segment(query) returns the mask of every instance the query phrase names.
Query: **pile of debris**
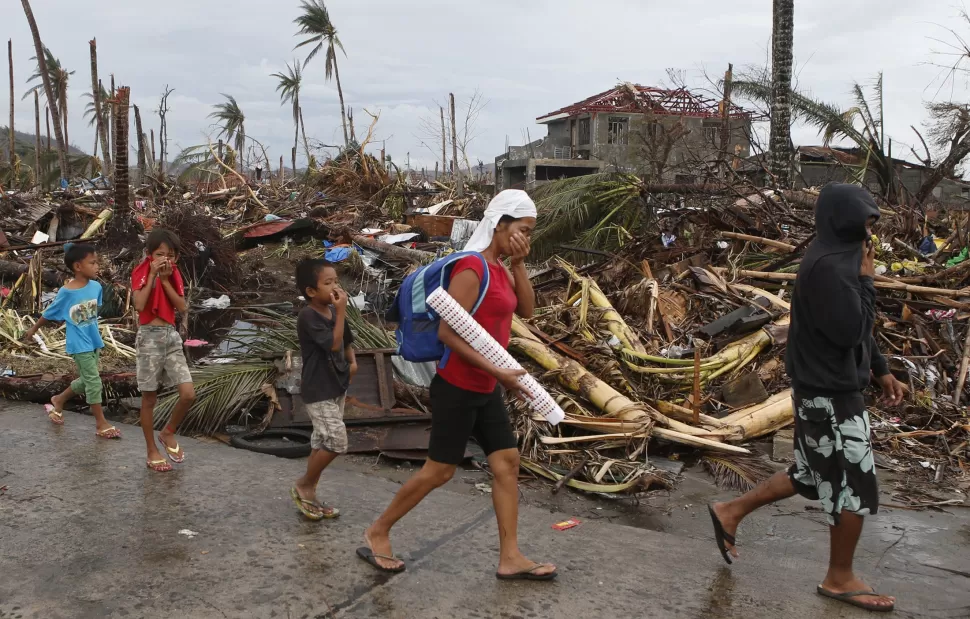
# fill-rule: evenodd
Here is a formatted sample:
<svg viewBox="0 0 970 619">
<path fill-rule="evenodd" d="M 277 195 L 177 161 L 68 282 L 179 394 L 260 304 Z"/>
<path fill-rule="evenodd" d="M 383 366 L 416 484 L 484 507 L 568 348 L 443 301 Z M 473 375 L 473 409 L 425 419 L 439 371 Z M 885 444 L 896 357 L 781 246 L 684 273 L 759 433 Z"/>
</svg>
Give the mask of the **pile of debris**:
<svg viewBox="0 0 970 619">
<path fill-rule="evenodd" d="M 783 429 L 794 421 L 783 361 L 793 282 L 801 255 L 814 236 L 814 192 L 716 186 L 657 186 L 628 175 L 554 181 L 535 191 L 540 213 L 531 276 L 540 302 L 533 320 L 515 322 L 511 350 L 560 402 L 568 417 L 553 429 L 518 402 L 512 402 L 525 469 L 557 484 L 597 493 L 634 493 L 669 484 L 686 461 L 698 458 L 719 480 L 744 490 L 771 471 L 761 453 L 785 459 Z M 234 423 L 277 429 L 308 425 L 299 397 L 299 358 L 295 327 L 293 265 L 305 256 L 324 256 L 339 265 L 342 281 L 358 308 L 352 323 L 368 369 L 350 397 L 351 450 L 420 459 L 427 444 L 427 387 L 434 368 L 407 363 L 394 356 L 393 326 L 380 320 L 403 277 L 420 265 L 463 245 L 488 201 L 487 187 L 457 187 L 390 171 L 373 158 L 359 153 L 327 162 L 301 179 L 248 181 L 235 171 L 195 185 L 153 179 L 137 191 L 132 210 L 145 230 L 157 225 L 177 229 L 185 246 L 180 267 L 188 275 L 193 322 L 182 329 L 194 338 L 198 322 L 211 321 L 229 333 L 195 355 L 198 400 L 187 420 L 185 431 L 218 434 Z M 912 209 L 885 205 L 878 227 L 877 337 L 895 375 L 910 388 L 905 404 L 889 411 L 870 401 L 878 466 L 902 473 L 893 500 L 902 505 L 962 504 L 970 484 L 967 468 L 970 421 L 960 403 L 965 394 L 970 350 L 970 255 L 967 218 L 961 212 L 915 227 Z M 3 395 L 24 397 L 24 376 L 55 376 L 58 334 L 46 331 L 49 354 L 17 345 L 15 340 L 65 278 L 58 251 L 66 240 L 98 237 L 114 207 L 109 191 L 90 188 L 45 195 L 17 193 L 0 199 L 0 282 L 4 288 L 2 336 L 18 359 L 0 361 L 10 376 L 0 377 Z M 141 254 L 138 238 L 127 247 L 103 247 L 110 336 L 117 342 L 116 393 L 127 394 L 126 349 L 134 324 L 126 277 Z M 160 405 L 159 424 L 174 400 Z"/>
</svg>

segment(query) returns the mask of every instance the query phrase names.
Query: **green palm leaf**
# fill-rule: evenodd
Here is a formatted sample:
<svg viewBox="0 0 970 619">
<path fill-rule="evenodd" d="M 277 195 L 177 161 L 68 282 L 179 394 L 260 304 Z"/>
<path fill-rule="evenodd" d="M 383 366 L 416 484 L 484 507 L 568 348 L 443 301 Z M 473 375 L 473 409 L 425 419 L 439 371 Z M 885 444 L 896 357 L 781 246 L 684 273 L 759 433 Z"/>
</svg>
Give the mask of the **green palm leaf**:
<svg viewBox="0 0 970 619">
<path fill-rule="evenodd" d="M 192 373 L 196 395 L 196 399 L 179 428 L 180 433 L 194 433 L 211 434 L 222 431 L 225 426 L 252 408 L 261 397 L 263 385 L 272 382 L 278 371 L 273 364 L 264 362 L 255 364 L 215 365 L 198 367 Z M 155 429 L 162 429 L 168 421 L 179 395 L 175 392 L 160 399 L 156 408 Z"/>
<path fill-rule="evenodd" d="M 636 223 L 641 206 L 639 196 L 643 183 L 638 177 L 628 174 L 601 173 L 550 182 L 533 190 L 532 195 L 538 209 L 538 224 L 532 238 L 532 257 L 543 260 L 553 255 L 561 244 L 570 243 L 586 247 L 598 247 L 598 243 L 609 238 L 618 241 L 623 235 L 617 233 L 616 225 Z M 617 244 L 610 242 L 609 246 L 616 248 Z"/>
<path fill-rule="evenodd" d="M 241 155 L 245 149 L 245 115 L 234 97 L 226 94 L 221 94 L 227 101 L 213 106 L 214 110 L 208 117 L 216 119 L 220 126 L 218 137 L 225 136 L 227 140 L 232 141 L 237 152 Z"/>
</svg>

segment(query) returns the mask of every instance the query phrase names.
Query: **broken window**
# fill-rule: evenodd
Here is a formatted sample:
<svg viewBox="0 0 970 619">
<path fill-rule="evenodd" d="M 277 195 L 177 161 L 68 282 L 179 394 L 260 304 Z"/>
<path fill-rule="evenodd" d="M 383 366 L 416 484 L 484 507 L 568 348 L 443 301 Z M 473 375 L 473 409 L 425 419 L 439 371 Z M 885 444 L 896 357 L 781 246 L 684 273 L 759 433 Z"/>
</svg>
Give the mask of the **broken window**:
<svg viewBox="0 0 970 619">
<path fill-rule="evenodd" d="M 718 125 L 704 125 L 704 131 L 705 141 L 709 144 L 716 145 L 720 144 L 721 127 Z"/>
<path fill-rule="evenodd" d="M 628 144 L 629 118 L 623 117 L 609 117 L 608 144 L 624 145 Z"/>
<path fill-rule="evenodd" d="M 579 120 L 579 134 L 578 143 L 584 145 L 590 143 L 590 118 L 584 118 Z"/>
<path fill-rule="evenodd" d="M 648 122 L 646 129 L 649 138 L 656 139 L 660 137 L 663 132 L 663 128 L 659 120 L 652 120 Z"/>
</svg>

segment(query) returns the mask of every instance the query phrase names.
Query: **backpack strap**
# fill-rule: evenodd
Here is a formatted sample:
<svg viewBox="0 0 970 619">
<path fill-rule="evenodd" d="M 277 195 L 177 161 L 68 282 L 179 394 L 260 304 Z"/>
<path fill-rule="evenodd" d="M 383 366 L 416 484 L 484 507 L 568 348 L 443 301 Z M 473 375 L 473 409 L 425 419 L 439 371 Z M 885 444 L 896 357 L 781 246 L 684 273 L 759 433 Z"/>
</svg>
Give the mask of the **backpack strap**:
<svg viewBox="0 0 970 619">
<path fill-rule="evenodd" d="M 480 286 L 478 298 L 470 312 L 471 316 L 475 314 L 483 302 L 487 293 L 490 282 L 490 272 L 487 262 L 482 254 L 478 252 L 462 252 L 463 255 L 453 257 L 453 262 L 455 262 L 469 256 L 474 255 L 480 260 L 483 268 L 483 275 L 480 282 Z M 451 354 L 451 349 L 445 346 L 445 351 L 438 365 L 439 368 L 444 368 L 447 364 Z M 445 274 L 445 269 L 442 269 L 442 280 L 441 287 L 445 289 L 445 284 L 444 280 Z"/>
</svg>

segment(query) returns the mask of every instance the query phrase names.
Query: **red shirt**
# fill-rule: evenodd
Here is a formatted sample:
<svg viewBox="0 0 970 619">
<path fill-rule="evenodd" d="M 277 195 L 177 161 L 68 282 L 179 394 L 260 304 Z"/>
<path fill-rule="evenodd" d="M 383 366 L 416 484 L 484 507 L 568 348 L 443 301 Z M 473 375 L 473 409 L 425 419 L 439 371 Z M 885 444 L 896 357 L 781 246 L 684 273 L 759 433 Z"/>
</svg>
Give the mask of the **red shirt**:
<svg viewBox="0 0 970 619">
<path fill-rule="evenodd" d="M 156 277 L 151 294 L 144 308 L 139 314 L 139 325 L 145 325 L 151 323 L 154 319 L 159 318 L 174 326 L 176 313 L 174 307 L 165 293 L 159 277 Z M 150 275 L 151 259 L 147 258 L 132 271 L 132 289 L 137 291 L 145 286 Z M 174 267 L 169 279 L 174 289 L 180 296 L 184 296 L 184 284 L 178 268 Z"/>
<path fill-rule="evenodd" d="M 518 303 L 517 297 L 507 270 L 503 265 L 488 263 L 490 276 L 489 287 L 481 304 L 473 317 L 503 348 L 507 348 L 510 340 L 513 315 Z M 455 352 L 451 352 L 444 367 L 438 366 L 437 374 L 449 383 L 459 388 L 478 393 L 492 393 L 497 385 L 497 380 L 489 374 L 471 365 Z M 464 270 L 472 270 L 478 275 L 480 282 L 484 274 L 481 262 L 473 255 L 456 262 L 452 272 L 452 278 Z"/>
</svg>

